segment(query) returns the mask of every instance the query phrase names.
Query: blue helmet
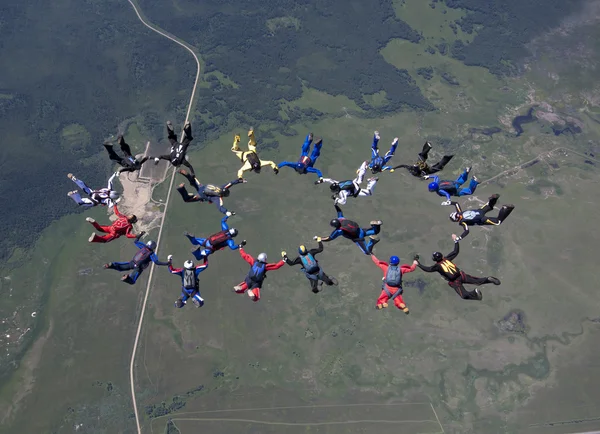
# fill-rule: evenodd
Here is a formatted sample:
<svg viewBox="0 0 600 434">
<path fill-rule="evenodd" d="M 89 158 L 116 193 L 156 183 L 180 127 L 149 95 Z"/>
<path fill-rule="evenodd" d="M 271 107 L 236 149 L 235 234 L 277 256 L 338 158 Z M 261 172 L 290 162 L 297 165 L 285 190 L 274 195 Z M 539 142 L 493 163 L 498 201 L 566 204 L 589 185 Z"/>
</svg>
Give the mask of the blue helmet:
<svg viewBox="0 0 600 434">
<path fill-rule="evenodd" d="M 304 164 L 301 162 L 297 162 L 295 168 L 298 171 L 303 171 L 305 168 L 305 164 Z"/>
<path fill-rule="evenodd" d="M 400 263 L 400 259 L 399 257 L 394 255 L 395 256 L 391 256 L 389 262 L 390 265 L 398 265 Z"/>
<path fill-rule="evenodd" d="M 428 188 L 430 192 L 437 191 L 438 191 L 439 187 L 439 184 L 436 182 L 431 182 L 430 184 L 429 182 Z"/>
</svg>

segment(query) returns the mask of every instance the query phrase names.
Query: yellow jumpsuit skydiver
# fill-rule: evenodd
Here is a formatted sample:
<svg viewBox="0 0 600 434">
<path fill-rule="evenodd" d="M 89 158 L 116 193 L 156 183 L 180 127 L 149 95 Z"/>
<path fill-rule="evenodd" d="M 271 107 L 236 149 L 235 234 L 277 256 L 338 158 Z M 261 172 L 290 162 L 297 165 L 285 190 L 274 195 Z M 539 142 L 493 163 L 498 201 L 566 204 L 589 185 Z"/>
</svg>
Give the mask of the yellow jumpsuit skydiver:
<svg viewBox="0 0 600 434">
<path fill-rule="evenodd" d="M 261 166 L 271 166 L 276 174 L 279 172 L 277 165 L 272 161 L 260 159 L 256 150 L 256 142 L 253 129 L 248 130 L 249 141 L 248 142 L 248 151 L 244 151 L 240 149 L 239 144 L 241 139 L 240 135 L 235 135 L 234 141 L 231 149 L 235 154 L 243 163 L 237 174 L 239 179 L 243 178 L 243 173 L 247 171 L 254 171 L 259 174 Z M 251 159 L 259 163 L 257 168 L 254 164 L 253 166 Z"/>
</svg>

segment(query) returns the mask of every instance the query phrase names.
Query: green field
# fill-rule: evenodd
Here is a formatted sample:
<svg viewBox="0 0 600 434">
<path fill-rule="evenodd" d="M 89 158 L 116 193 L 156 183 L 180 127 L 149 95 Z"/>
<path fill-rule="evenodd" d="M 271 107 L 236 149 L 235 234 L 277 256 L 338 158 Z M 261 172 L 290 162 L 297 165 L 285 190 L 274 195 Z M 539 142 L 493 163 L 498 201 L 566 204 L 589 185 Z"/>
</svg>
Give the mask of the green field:
<svg viewBox="0 0 600 434">
<path fill-rule="evenodd" d="M 541 45 L 525 76 L 501 79 L 481 67 L 467 66 L 450 56 L 425 52 L 427 46 L 473 36 L 449 31 L 446 23 L 461 17 L 462 11 L 408 0 L 394 4 L 397 15 L 425 35 L 419 44 L 392 38 L 379 53 L 390 65 L 406 70 L 437 109 L 430 111 L 408 111 L 373 117 L 346 95 L 331 95 L 304 83 L 301 98 L 279 102 L 281 120 L 255 124 L 258 143 L 279 143 L 260 152 L 263 159 L 294 161 L 307 132 L 323 138 L 324 148 L 316 166 L 333 179 L 348 179 L 368 156 L 373 130 L 380 130 L 383 153 L 396 135 L 401 141 L 392 163 L 413 162 L 425 139 L 433 142 L 432 161 L 449 152 L 456 155 L 441 177 L 454 178 L 468 165 L 483 182 L 473 197 L 460 200 L 464 207 L 479 206 L 493 193 L 501 193 L 500 204 L 513 203 L 517 208 L 501 227 L 475 228 L 462 243 L 457 265 L 473 275 L 494 275 L 502 280 L 502 286 L 484 286 L 482 302 L 463 302 L 439 276 L 416 271 L 405 276 L 408 316 L 392 307 L 378 312 L 374 306 L 381 287 L 381 271 L 347 239 L 334 240 L 318 258 L 325 271 L 341 283 L 314 295 L 298 266 L 269 273 L 258 304 L 231 291 L 249 269 L 237 252 L 223 250 L 209 257 L 209 268 L 200 275 L 204 308 L 174 308 L 181 281 L 161 266 L 155 271 L 135 365 L 135 388 L 143 432 L 301 433 L 559 433 L 598 430 L 598 357 L 599 305 L 590 254 L 600 240 L 595 227 L 593 191 L 600 180 L 594 146 L 600 135 L 595 118 L 600 106 L 591 74 L 568 72 L 556 47 L 572 47 L 577 32 Z M 101 269 L 105 262 L 129 259 L 136 250 L 128 239 L 91 247 L 86 241 L 91 229 L 82 214 L 60 218 L 45 231 L 33 250 L 17 250 L 2 272 L 2 371 L 4 380 L 0 394 L 0 432 L 136 433 L 130 394 L 129 363 L 149 269 L 133 288 L 119 282 L 119 272 Z M 284 249 L 293 257 L 299 244 L 313 245 L 312 236 L 328 234 L 335 214 L 327 185 L 313 185 L 314 177 L 283 168 L 277 177 L 267 167 L 260 175 L 248 174 L 249 183 L 234 187 L 225 205 L 238 214 L 228 220 L 248 243 L 245 250 L 254 256 L 264 251 L 274 263 Z M 382 260 L 396 253 L 407 264 L 417 252 L 428 266 L 433 250 L 452 251 L 451 234 L 462 229 L 447 219 L 452 209 L 440 206 L 441 198 L 427 192 L 426 184 L 403 171 L 381 174 L 373 197 L 350 199 L 343 213 L 366 227 L 371 219 L 383 220 L 381 239 L 374 252 Z M 183 230 L 202 236 L 219 231 L 221 216 L 211 204 L 185 204 L 173 190 L 162 234 L 159 257 L 173 254 L 176 267 L 191 257 Z M 201 182 L 224 183 L 235 178 L 240 163 L 229 150 L 234 133 L 244 134 L 249 126 L 232 117 L 229 124 L 189 154 Z M 75 145 L 86 138 L 86 128 L 74 123 L 62 129 L 64 152 L 76 152 Z M 526 132 L 517 138 L 510 121 L 536 103 L 538 121 L 522 125 Z M 127 131 L 136 152 L 142 152 L 148 133 L 137 118 Z M 324 114 L 316 121 L 291 122 L 289 114 L 296 109 L 315 109 Z M 273 31 L 301 27 L 295 20 L 277 19 L 264 24 Z M 219 70 L 208 73 L 225 86 L 240 86 L 232 76 Z M 362 96 L 371 107 L 385 105 L 386 91 Z M 553 135 L 551 126 L 580 125 L 581 133 Z M 170 176 L 154 189 L 153 200 L 165 200 Z M 196 105 L 192 122 L 219 117 Z M 10 358 L 10 351 L 28 348 L 23 358 Z M 104 209 L 85 214 L 104 221 Z M 419 69 L 431 67 L 431 79 L 419 74 Z M 500 131 L 485 135 L 485 128 L 496 128 Z M 566 79 L 556 83 L 553 71 Z M 572 89 L 578 76 L 581 88 Z M 176 174 L 175 185 L 185 180 Z"/>
</svg>

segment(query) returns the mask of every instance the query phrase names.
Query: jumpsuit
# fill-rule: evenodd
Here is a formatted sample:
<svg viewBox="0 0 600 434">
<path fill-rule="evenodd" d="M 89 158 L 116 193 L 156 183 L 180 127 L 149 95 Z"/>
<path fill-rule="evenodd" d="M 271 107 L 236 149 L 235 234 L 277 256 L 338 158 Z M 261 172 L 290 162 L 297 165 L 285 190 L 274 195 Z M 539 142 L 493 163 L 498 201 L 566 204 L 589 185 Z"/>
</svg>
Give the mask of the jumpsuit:
<svg viewBox="0 0 600 434">
<path fill-rule="evenodd" d="M 249 141 L 248 144 L 248 151 L 244 151 L 239 148 L 240 135 L 236 135 L 231 149 L 234 154 L 244 163 L 237 173 L 238 178 L 241 179 L 244 172 L 254 170 L 248 158 L 248 154 L 254 153 L 259 161 L 261 167 L 267 165 L 273 168 L 273 169 L 276 174 L 280 171 L 277 166 L 273 161 L 267 160 L 261 160 L 258 155 L 256 149 L 256 142 L 253 129 L 248 132 Z M 261 170 L 259 169 L 257 173 Z"/>
<path fill-rule="evenodd" d="M 311 133 L 306 137 L 301 149 L 301 156 L 297 163 L 284 161 L 278 164 L 278 168 L 281 168 L 285 166 L 295 169 L 297 173 L 302 174 L 311 173 L 315 173 L 320 179 L 324 177 L 320 170 L 313 167 L 320 155 L 322 144 L 322 139 L 319 139 L 314 145 L 312 152 L 309 158 L 309 153 L 313 138 Z"/>
<path fill-rule="evenodd" d="M 377 178 L 369 178 L 366 189 L 359 186 L 363 181 L 368 164 L 368 162 L 363 162 L 363 163 L 357 172 L 357 177 L 351 181 L 346 181 L 340 182 L 330 178 L 324 178 L 323 181 L 332 184 L 347 184 L 351 186 L 347 189 L 343 189 L 336 193 L 333 197 L 335 201 L 335 204 L 345 205 L 348 197 L 369 196 L 373 195 L 373 190 L 377 182 Z"/>
<path fill-rule="evenodd" d="M 91 222 L 95 229 L 106 234 L 101 236 L 100 235 L 94 234 L 90 242 L 107 243 L 124 235 L 128 238 L 137 238 L 137 235 L 130 233 L 133 229 L 133 224 L 128 221 L 127 217 L 119 212 L 116 203 L 113 208 L 116 215 L 119 218 L 109 226 L 99 225 L 96 221 Z"/>
<path fill-rule="evenodd" d="M 249 272 L 243 282 L 234 287 L 234 291 L 239 294 L 247 292 L 249 296 L 255 302 L 260 301 L 260 291 L 266 277 L 266 272 L 279 269 L 286 263 L 281 259 L 278 263 L 268 263 L 264 264 L 264 275 L 258 279 L 252 279 Z M 252 267 L 255 265 L 256 261 L 252 256 L 246 253 L 242 247 L 240 247 L 239 251 L 242 258 Z"/>
</svg>

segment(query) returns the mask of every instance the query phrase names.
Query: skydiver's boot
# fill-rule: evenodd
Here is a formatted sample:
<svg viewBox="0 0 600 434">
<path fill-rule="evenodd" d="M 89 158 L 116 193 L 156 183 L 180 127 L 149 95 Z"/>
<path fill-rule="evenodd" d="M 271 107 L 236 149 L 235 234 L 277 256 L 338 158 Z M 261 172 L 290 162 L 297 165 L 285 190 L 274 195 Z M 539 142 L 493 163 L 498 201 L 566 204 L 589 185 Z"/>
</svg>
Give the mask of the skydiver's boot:
<svg viewBox="0 0 600 434">
<path fill-rule="evenodd" d="M 419 160 L 420 162 L 424 162 L 427 160 L 429 151 L 432 149 L 432 145 L 427 141 L 426 141 L 423 146 L 422 151 L 418 154 Z"/>
<path fill-rule="evenodd" d="M 503 205 L 498 214 L 498 219 L 501 223 L 511 214 L 515 207 L 511 204 Z"/>
<path fill-rule="evenodd" d="M 376 310 L 377 309 L 379 310 L 383 308 L 383 305 L 381 304 L 377 304 L 376 306 Z"/>
<path fill-rule="evenodd" d="M 378 220 L 376 221 L 372 221 L 370 222 L 371 226 L 380 226 L 382 225 L 382 221 Z"/>
<path fill-rule="evenodd" d="M 193 304 L 198 308 L 202 307 L 204 304 L 204 299 L 198 296 L 199 300 L 194 297 L 193 300 Z"/>
<path fill-rule="evenodd" d="M 248 146 L 251 147 L 256 147 L 256 143 L 254 131 L 253 127 L 251 127 L 248 132 L 248 139 L 249 137 Z"/>
<path fill-rule="evenodd" d="M 233 291 L 237 293 L 241 292 L 243 288 L 242 287 L 241 285 L 237 285 L 233 287 Z"/>
<path fill-rule="evenodd" d="M 488 206 L 492 209 L 494 208 L 500 196 L 500 194 L 494 194 L 490 196 L 488 200 Z"/>
<path fill-rule="evenodd" d="M 133 285 L 135 282 L 131 279 L 129 275 L 124 275 L 121 277 L 121 281 L 125 282 L 123 283 L 129 283 L 127 284 Z"/>
<path fill-rule="evenodd" d="M 371 239 L 371 251 L 375 244 L 376 245 L 379 241 L 380 243 L 380 239 L 376 236 L 375 236 L 372 235 L 368 237 Z"/>
<path fill-rule="evenodd" d="M 176 308 L 181 308 L 185 306 L 185 304 L 182 299 L 181 297 L 176 300 L 175 305 Z"/>
<path fill-rule="evenodd" d="M 383 302 L 385 303 L 382 303 L 382 308 L 387 308 L 389 306 L 387 302 Z"/>
<path fill-rule="evenodd" d="M 409 314 L 409 310 L 407 306 L 403 303 L 400 303 L 399 307 L 405 314 Z"/>
<path fill-rule="evenodd" d="M 481 301 L 483 297 L 482 292 L 478 289 L 480 288 L 475 288 L 474 292 L 475 292 L 477 296 L 477 300 Z"/>
<path fill-rule="evenodd" d="M 104 264 L 104 269 L 113 269 L 113 264 L 111 261 L 110 263 Z"/>
<path fill-rule="evenodd" d="M 495 277 L 491 276 L 489 276 L 488 278 L 487 276 L 487 281 L 496 285 L 500 285 L 501 284 L 500 280 Z"/>
<path fill-rule="evenodd" d="M 117 137 L 117 143 L 122 147 L 125 143 L 123 135 L 119 134 Z"/>
<path fill-rule="evenodd" d="M 234 140 L 232 146 L 232 151 L 238 151 L 240 150 L 239 145 L 241 138 L 239 134 L 237 134 L 234 136 Z"/>
<path fill-rule="evenodd" d="M 176 137 L 173 126 L 171 122 L 172 121 L 168 121 L 167 120 L 166 125 L 168 132 L 168 138 L 176 138 Z"/>
</svg>

